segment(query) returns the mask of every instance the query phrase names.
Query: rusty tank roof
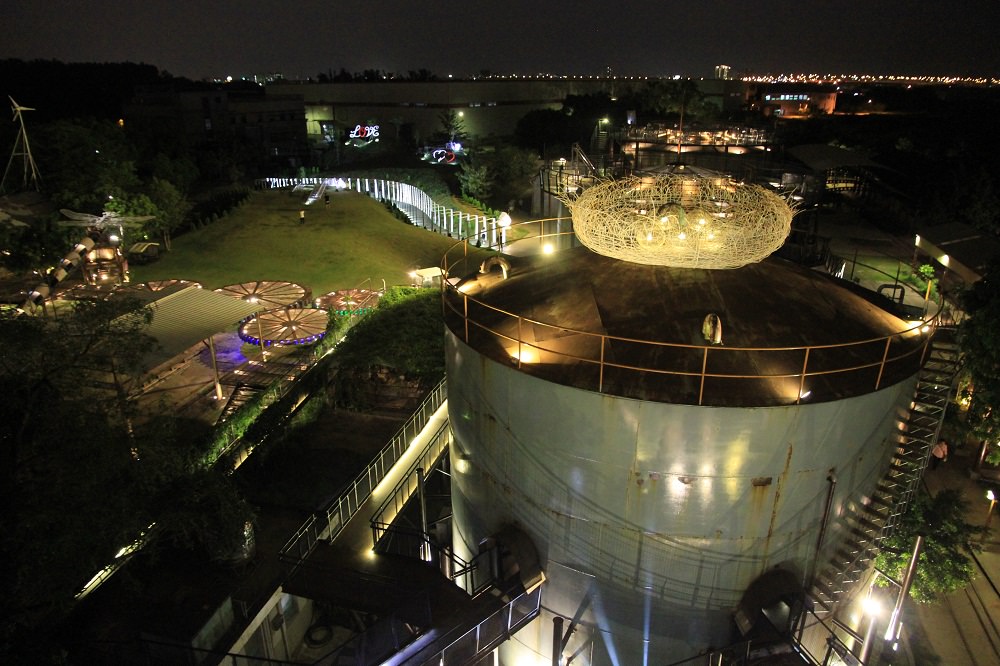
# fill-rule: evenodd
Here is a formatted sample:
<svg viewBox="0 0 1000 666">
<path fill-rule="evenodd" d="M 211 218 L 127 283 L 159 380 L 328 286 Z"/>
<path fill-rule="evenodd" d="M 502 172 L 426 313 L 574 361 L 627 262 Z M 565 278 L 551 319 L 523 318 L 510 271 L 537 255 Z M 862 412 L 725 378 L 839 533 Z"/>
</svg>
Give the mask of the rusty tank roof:
<svg viewBox="0 0 1000 666">
<path fill-rule="evenodd" d="M 634 263 L 605 257 L 578 246 L 548 255 L 504 256 L 509 268 L 506 280 L 500 270 L 467 273 L 444 289 L 446 323 L 456 335 L 485 355 L 548 380 L 620 396 L 667 402 L 724 406 L 767 406 L 832 400 L 875 391 L 916 373 L 927 335 L 888 309 L 891 303 L 847 281 L 776 258 L 730 270 L 685 269 Z M 717 345 L 706 338 L 705 319 L 715 314 L 721 324 L 721 340 Z"/>
</svg>

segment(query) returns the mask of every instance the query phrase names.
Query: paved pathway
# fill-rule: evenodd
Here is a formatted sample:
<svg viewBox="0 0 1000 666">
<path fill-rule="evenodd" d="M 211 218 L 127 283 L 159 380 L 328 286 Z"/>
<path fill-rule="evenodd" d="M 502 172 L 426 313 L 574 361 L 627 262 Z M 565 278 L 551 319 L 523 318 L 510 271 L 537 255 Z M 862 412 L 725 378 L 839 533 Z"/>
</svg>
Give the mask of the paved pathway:
<svg viewBox="0 0 1000 666">
<path fill-rule="evenodd" d="M 924 637 L 914 636 L 911 646 L 915 664 L 994 666 L 1000 664 L 1000 540 L 1000 518 L 994 515 L 990 523 L 990 531 L 985 535 L 982 552 L 975 555 L 981 568 L 975 581 L 965 589 L 952 594 L 935 604 L 913 604 L 906 611 L 907 618 L 918 625 L 917 633 Z M 934 494 L 945 488 L 959 489 L 968 504 L 967 522 L 974 524 L 985 524 L 990 506 L 985 494 L 987 489 L 1000 489 L 1000 482 L 976 481 L 969 472 L 975 465 L 977 452 L 967 448 L 958 451 L 936 470 L 928 470 L 924 479 L 927 489 Z"/>
</svg>

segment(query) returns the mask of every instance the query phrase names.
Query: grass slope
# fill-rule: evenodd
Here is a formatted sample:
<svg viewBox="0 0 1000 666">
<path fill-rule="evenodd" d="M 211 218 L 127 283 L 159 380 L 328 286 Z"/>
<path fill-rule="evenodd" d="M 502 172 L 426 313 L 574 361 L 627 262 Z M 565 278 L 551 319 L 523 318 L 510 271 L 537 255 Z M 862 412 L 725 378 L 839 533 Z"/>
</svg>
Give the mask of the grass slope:
<svg viewBox="0 0 1000 666">
<path fill-rule="evenodd" d="M 382 278 L 389 285 L 409 284 L 408 271 L 413 267 L 437 266 L 453 240 L 397 220 L 378 202 L 367 196 L 351 192 L 332 193 L 329 208 L 320 203 L 304 207 L 305 192 L 256 191 L 248 202 L 215 223 L 175 238 L 172 250 L 155 263 L 132 268 L 132 282 L 172 279 L 194 280 L 209 288 L 259 280 L 290 281 L 311 289 L 315 296 L 337 289 L 354 288 L 370 277 L 374 288 L 380 289 Z M 299 224 L 299 210 L 306 210 L 306 224 Z"/>
</svg>

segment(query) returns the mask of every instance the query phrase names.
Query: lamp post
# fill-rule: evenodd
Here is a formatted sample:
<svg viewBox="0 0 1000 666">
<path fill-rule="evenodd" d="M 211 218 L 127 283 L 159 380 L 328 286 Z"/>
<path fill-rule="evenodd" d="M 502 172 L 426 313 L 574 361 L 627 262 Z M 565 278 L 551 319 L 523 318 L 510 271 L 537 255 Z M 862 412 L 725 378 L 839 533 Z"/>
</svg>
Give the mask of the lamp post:
<svg viewBox="0 0 1000 666">
<path fill-rule="evenodd" d="M 861 647 L 857 656 L 859 663 L 863 666 L 868 666 L 875 635 L 876 625 L 878 616 L 881 612 L 881 606 L 876 598 L 869 596 L 864 603 L 864 613 L 869 619 Z"/>
<path fill-rule="evenodd" d="M 916 572 L 919 557 L 922 550 L 925 538 L 923 534 L 918 534 L 916 538 L 910 559 L 893 608 L 890 614 L 889 621 L 884 637 L 886 641 L 893 641 L 897 640 L 898 629 L 901 624 L 900 615 L 904 601 L 908 595 Z"/>
<path fill-rule="evenodd" d="M 985 535 L 989 528 L 994 508 L 997 501 L 997 497 L 993 490 L 991 489 L 986 491 L 986 497 L 990 502 L 988 511 L 984 527 L 984 533 L 983 537 L 985 540 Z"/>
</svg>

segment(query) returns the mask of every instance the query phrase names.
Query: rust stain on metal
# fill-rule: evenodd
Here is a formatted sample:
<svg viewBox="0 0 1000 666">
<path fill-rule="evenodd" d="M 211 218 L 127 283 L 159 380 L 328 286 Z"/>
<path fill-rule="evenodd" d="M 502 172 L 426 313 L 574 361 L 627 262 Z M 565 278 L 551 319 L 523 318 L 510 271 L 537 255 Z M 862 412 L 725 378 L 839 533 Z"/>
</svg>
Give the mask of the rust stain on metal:
<svg viewBox="0 0 1000 666">
<path fill-rule="evenodd" d="M 750 511 L 749 524 L 754 525 L 759 524 L 764 508 L 764 503 L 769 492 L 766 486 L 752 482 L 750 496 Z"/>
<path fill-rule="evenodd" d="M 785 464 L 776 486 L 772 506 L 772 511 L 766 539 L 764 552 L 765 556 L 765 561 L 769 554 L 770 542 L 777 516 L 782 487 L 787 478 L 794 449 L 793 445 L 789 443 L 787 451 Z"/>
</svg>

